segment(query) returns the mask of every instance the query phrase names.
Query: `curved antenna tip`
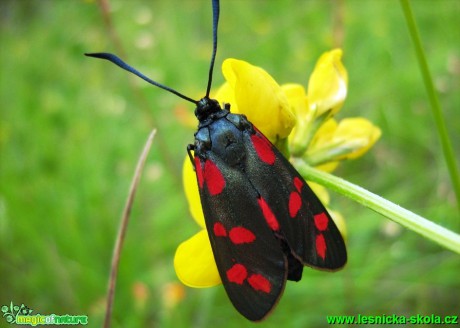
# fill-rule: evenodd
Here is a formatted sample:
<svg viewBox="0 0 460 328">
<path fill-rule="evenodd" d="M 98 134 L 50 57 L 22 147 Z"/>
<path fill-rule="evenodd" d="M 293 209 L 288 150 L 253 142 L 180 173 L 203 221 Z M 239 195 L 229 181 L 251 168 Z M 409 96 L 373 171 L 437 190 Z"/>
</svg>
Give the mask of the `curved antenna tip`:
<svg viewBox="0 0 460 328">
<path fill-rule="evenodd" d="M 114 54 L 101 52 L 103 53 L 85 53 L 85 56 L 103 59 L 107 60 L 118 66 L 123 69 L 139 77 L 145 81 L 153 85 L 170 92 L 176 95 L 181 98 L 193 103 L 197 105 L 198 101 L 188 97 L 171 88 L 157 82 L 151 79 L 131 66 L 126 63 Z"/>
</svg>

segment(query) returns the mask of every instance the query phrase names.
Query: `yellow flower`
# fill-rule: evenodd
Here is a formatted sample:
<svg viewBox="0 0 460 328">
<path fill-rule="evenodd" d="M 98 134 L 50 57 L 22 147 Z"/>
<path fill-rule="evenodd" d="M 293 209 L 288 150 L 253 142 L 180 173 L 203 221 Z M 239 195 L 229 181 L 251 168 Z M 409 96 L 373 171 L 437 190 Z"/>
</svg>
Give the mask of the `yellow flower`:
<svg viewBox="0 0 460 328">
<path fill-rule="evenodd" d="M 206 229 L 202 229 L 202 230 L 187 240 L 181 243 L 177 249 L 174 260 L 174 265 L 176 273 L 180 281 L 189 287 L 200 288 L 216 286 L 221 283 L 221 280 L 218 272 L 209 240 L 208 234 Z"/>
<path fill-rule="evenodd" d="M 292 111 L 286 95 L 278 84 L 266 71 L 259 67 L 254 66 L 244 61 L 230 58 L 224 61 L 222 67 L 223 74 L 227 82 L 219 89 L 215 96 L 218 101 L 231 104 L 231 112 L 237 114 L 245 114 L 250 122 L 252 122 L 270 141 L 274 142 L 287 137 L 296 123 L 296 119 Z"/>
<path fill-rule="evenodd" d="M 316 116 L 320 116 L 326 113 L 329 115 L 333 115 L 339 111 L 342 106 L 347 94 L 348 75 L 346 70 L 341 61 L 342 53 L 342 49 L 335 49 L 322 55 L 318 61 L 312 74 L 311 74 L 308 86 L 308 92 L 309 108 L 316 112 Z"/>
<path fill-rule="evenodd" d="M 363 118 L 349 118 L 341 120 L 338 124 L 334 119 L 327 120 L 320 128 L 316 134 L 303 157 L 307 163 L 313 166 L 319 165 L 331 161 L 335 162 L 346 159 L 354 159 L 362 155 L 373 146 L 380 136 L 381 132 L 379 128 L 375 126 L 369 121 Z"/>
<path fill-rule="evenodd" d="M 190 206 L 190 211 L 192 216 L 199 225 L 203 228 L 205 228 L 204 214 L 201 207 L 200 194 L 199 196 L 196 174 L 188 156 L 186 156 L 183 166 L 183 177 L 184 189 L 186 197 Z"/>
<path fill-rule="evenodd" d="M 289 145 L 292 155 L 297 156 L 304 153 L 319 125 L 337 113 L 343 105 L 347 92 L 348 74 L 341 61 L 342 53 L 342 49 L 336 49 L 323 54 L 318 61 L 310 77 L 307 93 L 302 85 L 294 84 L 287 84 L 282 86 L 297 117 L 298 124 L 289 138 Z"/>
<path fill-rule="evenodd" d="M 362 155 L 380 138 L 380 130 L 368 121 L 362 118 L 345 119 L 338 123 L 331 117 L 340 110 L 346 97 L 348 80 L 347 73 L 341 61 L 342 51 L 337 49 L 326 53 L 321 56 L 310 78 L 307 92 L 300 84 L 288 84 L 281 86 L 264 70 L 241 60 L 231 59 L 225 60 L 222 66 L 223 73 L 227 82 L 220 88 L 214 96 L 218 101 L 231 104 L 231 112 L 246 115 L 253 124 L 273 142 L 289 139 L 288 150 L 292 156 L 300 158 L 309 164 L 331 172 L 342 159 L 353 159 Z M 213 255 L 205 225 L 198 188 L 196 175 L 188 155 L 184 163 L 183 174 L 184 188 L 189 204 L 191 214 L 202 230 L 179 245 L 175 255 L 174 264 L 178 278 L 186 285 L 193 287 L 210 287 L 221 283 Z M 308 183 L 326 207 L 329 203 L 329 195 L 324 187 L 312 183 Z M 328 210 L 341 232 L 345 234 L 345 223 L 339 212 Z"/>
</svg>

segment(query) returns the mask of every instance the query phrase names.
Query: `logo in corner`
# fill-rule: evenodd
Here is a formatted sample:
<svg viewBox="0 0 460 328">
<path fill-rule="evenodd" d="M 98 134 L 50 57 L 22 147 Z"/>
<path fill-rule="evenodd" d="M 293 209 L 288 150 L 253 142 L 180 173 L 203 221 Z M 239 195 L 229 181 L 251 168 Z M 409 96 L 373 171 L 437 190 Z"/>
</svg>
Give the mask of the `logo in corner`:
<svg viewBox="0 0 460 328">
<path fill-rule="evenodd" d="M 9 306 L 5 305 L 1 307 L 1 309 L 3 316 L 6 320 L 7 322 L 12 324 L 17 323 L 16 320 L 18 315 L 27 316 L 29 316 L 33 311 L 23 304 L 22 303 L 19 307 L 18 305 L 13 305 L 13 301 L 12 303 L 11 301 Z"/>
<path fill-rule="evenodd" d="M 13 302 L 10 302 L 10 306 L 6 305 L 1 306 L 2 315 L 8 323 L 12 324 L 21 325 L 29 325 L 33 326 L 40 325 L 88 325 L 88 315 L 58 315 L 54 314 L 46 315 L 36 314 L 32 315 L 33 310 L 32 310 L 23 304 L 19 305 L 14 305 Z"/>
</svg>

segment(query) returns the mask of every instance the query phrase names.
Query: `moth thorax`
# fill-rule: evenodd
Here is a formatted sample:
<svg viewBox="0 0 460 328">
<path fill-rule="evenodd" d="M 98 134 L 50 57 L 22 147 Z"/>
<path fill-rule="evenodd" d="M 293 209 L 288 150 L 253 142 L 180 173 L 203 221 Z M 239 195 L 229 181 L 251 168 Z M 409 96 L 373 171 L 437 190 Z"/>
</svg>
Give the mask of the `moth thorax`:
<svg viewBox="0 0 460 328">
<path fill-rule="evenodd" d="M 225 117 L 215 121 L 209 126 L 211 142 L 211 151 L 215 154 L 230 166 L 238 166 L 243 163 L 246 155 L 246 152 L 243 140 L 243 132 L 240 130 L 231 122 Z"/>
</svg>

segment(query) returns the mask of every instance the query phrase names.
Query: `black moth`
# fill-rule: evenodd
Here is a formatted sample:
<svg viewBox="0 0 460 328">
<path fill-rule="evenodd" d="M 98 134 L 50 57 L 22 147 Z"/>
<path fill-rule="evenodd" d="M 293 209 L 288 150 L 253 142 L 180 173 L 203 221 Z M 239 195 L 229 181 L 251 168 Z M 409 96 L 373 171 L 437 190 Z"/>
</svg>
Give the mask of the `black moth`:
<svg viewBox="0 0 460 328">
<path fill-rule="evenodd" d="M 187 147 L 188 154 L 195 168 L 208 234 L 221 280 L 230 299 L 236 309 L 249 320 L 256 321 L 264 319 L 276 305 L 282 294 L 287 280 L 300 281 L 304 266 L 331 271 L 344 267 L 347 259 L 345 243 L 339 231 L 327 211 L 299 173 L 271 142 L 243 115 L 230 113 L 230 104 L 225 104 L 223 109 L 217 101 L 209 98 L 214 64 L 217 48 L 217 28 L 219 17 L 219 0 L 212 0 L 213 14 L 213 47 L 206 95 L 198 102 L 150 79 L 112 54 L 104 53 L 91 53 L 85 55 L 108 60 L 154 85 L 160 87 L 196 104 L 195 114 L 199 122 L 194 144 Z"/>
</svg>

